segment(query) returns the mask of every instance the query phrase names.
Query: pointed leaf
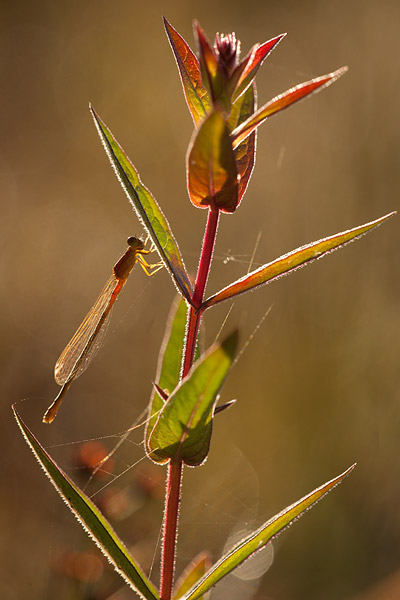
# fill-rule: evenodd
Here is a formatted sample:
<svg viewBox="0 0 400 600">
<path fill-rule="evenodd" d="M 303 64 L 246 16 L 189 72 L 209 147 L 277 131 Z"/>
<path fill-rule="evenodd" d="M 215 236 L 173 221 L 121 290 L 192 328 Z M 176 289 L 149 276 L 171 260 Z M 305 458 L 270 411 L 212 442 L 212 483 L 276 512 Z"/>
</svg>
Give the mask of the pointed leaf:
<svg viewBox="0 0 400 600">
<path fill-rule="evenodd" d="M 214 410 L 214 415 L 218 414 L 228 409 L 236 404 L 236 399 L 233 399 L 221 405 L 216 406 Z"/>
<path fill-rule="evenodd" d="M 224 119 L 219 111 L 215 110 L 203 122 L 200 128 L 195 134 L 188 156 L 188 189 L 191 201 L 196 207 L 203 208 L 209 206 L 230 213 L 235 211 L 238 201 L 238 181 L 236 163 L 228 128 Z"/>
<path fill-rule="evenodd" d="M 182 600 L 197 600 L 206 592 L 250 556 L 263 547 L 274 537 L 300 516 L 316 502 L 324 496 L 339 483 L 354 469 L 355 465 L 353 465 L 342 474 L 321 486 L 295 503 L 288 507 L 268 521 L 260 528 L 252 534 L 243 540 L 217 562 L 205 576 L 188 592 L 182 598 Z"/>
<path fill-rule="evenodd" d="M 234 151 L 236 166 L 239 175 L 238 194 L 238 205 L 239 205 L 248 185 L 255 164 L 256 142 L 256 137 L 257 131 L 254 131 L 251 135 L 244 140 Z M 254 82 L 236 101 L 233 105 L 230 117 L 228 121 L 229 128 L 233 129 L 243 122 L 253 114 L 256 106 L 256 88 Z"/>
<path fill-rule="evenodd" d="M 180 35 L 164 17 L 164 24 L 167 35 L 176 60 L 179 71 L 182 84 L 188 107 L 190 111 L 195 124 L 198 125 L 203 118 L 210 112 L 211 108 L 210 100 L 207 91 L 203 85 L 201 75 L 199 63 L 196 57 L 186 42 Z"/>
<path fill-rule="evenodd" d="M 221 104 L 225 110 L 229 111 L 230 105 L 230 98 L 227 91 L 227 82 L 220 64 L 212 46 L 208 40 L 204 32 L 197 21 L 194 21 L 194 34 L 197 41 L 199 52 L 199 59 L 203 85 L 208 91 L 214 106 L 217 102 Z"/>
<path fill-rule="evenodd" d="M 184 300 L 181 298 L 179 302 L 174 301 L 169 315 L 162 345 L 160 351 L 157 369 L 156 382 L 158 387 L 166 391 L 168 397 L 179 384 L 182 365 L 183 354 L 187 317 L 187 306 Z M 145 441 L 147 448 L 148 444 L 148 438 L 154 427 L 160 411 L 166 402 L 161 396 L 156 389 L 153 389 L 149 410 L 149 418 L 146 430 Z"/>
<path fill-rule="evenodd" d="M 112 166 L 139 219 L 149 235 L 164 265 L 168 269 L 179 292 L 191 303 L 192 291 L 190 282 L 177 244 L 169 224 L 151 193 L 142 183 L 137 171 L 106 125 L 95 112 L 94 108 L 89 106 L 98 132 Z"/>
<path fill-rule="evenodd" d="M 202 552 L 192 560 L 188 566 L 185 569 L 179 578 L 175 586 L 173 596 L 173 600 L 177 600 L 187 592 L 190 588 L 194 586 L 197 582 L 211 566 L 211 562 L 209 554 L 206 552 Z"/>
<path fill-rule="evenodd" d="M 186 302 L 179 296 L 173 303 L 169 314 L 162 344 L 159 355 L 156 377 L 149 405 L 149 416 L 146 429 L 145 438 L 145 445 L 148 446 L 148 437 L 154 426 L 160 411 L 171 393 L 176 388 L 179 383 L 182 369 L 188 308 Z M 197 343 L 194 355 L 194 362 L 199 358 L 199 344 Z"/>
<path fill-rule="evenodd" d="M 14 415 L 26 441 L 54 486 L 84 528 L 90 535 L 118 572 L 139 596 L 148 600 L 160 600 L 157 591 L 138 565 L 129 554 L 108 522 L 96 506 L 55 463 L 21 419 L 13 406 Z"/>
<path fill-rule="evenodd" d="M 256 131 L 254 131 L 245 141 L 236 148 L 235 153 L 236 164 L 240 177 L 238 191 L 238 207 L 246 190 L 255 165 L 256 141 Z"/>
<path fill-rule="evenodd" d="M 268 283 L 296 270 L 300 267 L 321 258 L 334 250 L 344 246 L 346 244 L 359 238 L 397 213 L 393 212 L 376 220 L 361 226 L 352 229 L 320 240 L 299 248 L 263 266 L 238 280 L 220 291 L 206 300 L 202 305 L 202 309 L 205 309 L 220 302 L 264 284 Z"/>
<path fill-rule="evenodd" d="M 253 83 L 233 104 L 227 123 L 230 130 L 232 131 L 249 118 L 255 112 L 257 97 L 257 93 L 255 83 Z"/>
<path fill-rule="evenodd" d="M 250 85 L 263 61 L 286 35 L 286 33 L 283 33 L 262 44 L 257 44 L 252 47 L 248 55 L 246 56 L 238 67 L 241 71 L 239 79 L 232 99 L 235 101 L 246 89 Z"/>
<path fill-rule="evenodd" d="M 191 370 L 170 396 L 159 414 L 158 419 L 149 437 L 148 446 L 148 455 L 154 462 L 162 464 L 167 462 L 171 459 L 182 460 L 186 465 L 196 466 L 201 464 L 207 456 L 209 449 L 212 431 L 212 423 L 214 408 L 217 401 L 219 392 L 231 365 L 237 344 L 237 333 L 236 331 L 219 346 L 213 347 L 195 363 Z"/>
<path fill-rule="evenodd" d="M 324 88 L 331 84 L 347 71 L 349 67 L 343 67 L 335 72 L 322 76 L 301 84 L 288 90 L 270 101 L 262 107 L 251 117 L 232 132 L 233 147 L 235 148 L 262 123 L 269 117 L 311 94 Z"/>
</svg>

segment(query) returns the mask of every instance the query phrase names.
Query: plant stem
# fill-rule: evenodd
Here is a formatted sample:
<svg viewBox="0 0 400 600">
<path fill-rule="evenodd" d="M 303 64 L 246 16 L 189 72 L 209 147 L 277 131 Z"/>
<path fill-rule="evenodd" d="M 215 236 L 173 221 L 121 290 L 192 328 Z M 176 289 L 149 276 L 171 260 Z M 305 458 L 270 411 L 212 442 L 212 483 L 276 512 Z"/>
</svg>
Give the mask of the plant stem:
<svg viewBox="0 0 400 600">
<path fill-rule="evenodd" d="M 170 600 L 172 592 L 178 520 L 183 462 L 178 459 L 169 463 L 168 470 L 164 517 L 164 527 L 161 560 L 161 570 L 160 593 L 161 600 Z M 202 314 L 199 308 L 202 303 L 211 263 L 212 255 L 214 247 L 219 218 L 219 210 L 210 208 L 203 241 L 193 297 L 194 306 L 190 306 L 185 344 L 185 354 L 183 364 L 182 378 L 186 376 L 192 366 L 197 337 Z"/>
<path fill-rule="evenodd" d="M 209 210 L 207 223 L 205 231 L 193 297 L 193 306 L 189 310 L 188 323 L 185 348 L 185 354 L 183 366 L 183 377 L 185 377 L 192 366 L 197 337 L 201 319 L 202 313 L 198 310 L 202 303 L 205 289 L 211 264 L 212 255 L 215 242 L 220 210 L 211 208 Z"/>
<path fill-rule="evenodd" d="M 161 575 L 160 594 L 161 600 L 170 600 L 172 591 L 175 557 L 175 551 L 180 498 L 180 491 L 183 463 L 179 460 L 175 461 L 171 461 L 168 467 L 168 475 L 166 491 L 162 553 Z"/>
</svg>

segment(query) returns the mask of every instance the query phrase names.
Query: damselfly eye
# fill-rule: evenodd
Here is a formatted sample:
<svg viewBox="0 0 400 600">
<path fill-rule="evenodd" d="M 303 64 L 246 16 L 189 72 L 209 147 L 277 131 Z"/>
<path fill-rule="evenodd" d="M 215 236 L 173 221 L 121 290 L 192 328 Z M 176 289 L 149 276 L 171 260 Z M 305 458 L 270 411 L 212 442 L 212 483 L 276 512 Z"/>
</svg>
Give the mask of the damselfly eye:
<svg viewBox="0 0 400 600">
<path fill-rule="evenodd" d="M 132 236 L 128 238 L 127 243 L 131 248 L 141 250 L 144 248 L 144 243 L 141 239 L 134 236 Z"/>
</svg>

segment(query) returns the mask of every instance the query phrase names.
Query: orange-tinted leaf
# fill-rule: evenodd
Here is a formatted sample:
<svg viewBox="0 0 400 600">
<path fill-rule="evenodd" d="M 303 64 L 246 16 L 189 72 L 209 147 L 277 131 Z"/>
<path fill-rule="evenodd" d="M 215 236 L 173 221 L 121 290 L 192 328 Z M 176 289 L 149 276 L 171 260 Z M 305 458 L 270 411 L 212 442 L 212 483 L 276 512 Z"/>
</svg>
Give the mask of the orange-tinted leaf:
<svg viewBox="0 0 400 600">
<path fill-rule="evenodd" d="M 216 110 L 205 119 L 200 128 L 196 133 L 188 155 L 188 188 L 191 201 L 196 206 L 202 208 L 210 206 L 229 213 L 234 212 L 238 203 L 238 182 L 236 164 L 228 127 L 220 111 Z"/>
<path fill-rule="evenodd" d="M 255 164 L 256 138 L 257 131 L 254 131 L 251 135 L 244 140 L 234 151 L 237 171 L 239 176 L 238 206 L 246 190 Z M 252 115 L 256 107 L 256 87 L 254 82 L 236 101 L 233 105 L 230 117 L 227 124 L 233 129 L 238 126 Z"/>
<path fill-rule="evenodd" d="M 255 165 L 256 137 L 257 132 L 255 130 L 245 141 L 236 148 L 235 152 L 236 164 L 240 177 L 238 195 L 238 206 L 246 190 Z"/>
<path fill-rule="evenodd" d="M 240 74 L 233 97 L 233 100 L 237 99 L 246 89 L 252 82 L 259 68 L 264 60 L 283 38 L 287 33 L 283 33 L 260 45 L 258 44 L 254 45 L 238 67 Z"/>
<path fill-rule="evenodd" d="M 203 85 L 201 75 L 199 63 L 196 57 L 186 42 L 164 17 L 164 26 L 177 63 L 183 88 L 187 103 L 195 124 L 197 126 L 210 110 L 211 106 L 207 91 Z"/>
<path fill-rule="evenodd" d="M 199 60 L 203 84 L 208 91 L 212 99 L 214 105 L 218 102 L 228 111 L 231 103 L 227 93 L 227 83 L 224 75 L 215 53 L 204 32 L 196 20 L 194 23 L 194 33 L 197 40 L 199 51 Z"/>
<path fill-rule="evenodd" d="M 346 67 L 342 67 L 336 71 L 301 84 L 288 90 L 270 101 L 262 107 L 252 116 L 233 131 L 232 134 L 233 145 L 234 149 L 244 140 L 263 122 L 269 117 L 286 108 L 309 95 L 326 87 L 335 81 L 349 69 Z"/>
<path fill-rule="evenodd" d="M 297 249 L 263 266 L 240 279 L 209 298 L 203 303 L 202 308 L 205 309 L 211 306 L 240 294 L 277 279 L 293 271 L 302 266 L 322 257 L 336 249 L 342 247 L 346 244 L 360 237 L 376 227 L 397 213 L 393 212 L 376 220 L 366 224 L 338 234 L 317 241 Z"/>
</svg>

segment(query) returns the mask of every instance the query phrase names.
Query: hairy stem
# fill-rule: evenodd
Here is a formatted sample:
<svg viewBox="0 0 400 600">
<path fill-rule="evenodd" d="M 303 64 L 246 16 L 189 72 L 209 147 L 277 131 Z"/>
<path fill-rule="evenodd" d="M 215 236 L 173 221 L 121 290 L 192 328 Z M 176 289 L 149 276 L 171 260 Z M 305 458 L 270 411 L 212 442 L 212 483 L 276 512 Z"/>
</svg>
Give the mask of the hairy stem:
<svg viewBox="0 0 400 600">
<path fill-rule="evenodd" d="M 175 559 L 175 553 L 180 497 L 180 492 L 183 462 L 179 461 L 171 461 L 168 468 L 168 475 L 166 491 L 162 553 L 161 577 L 160 594 L 161 600 L 170 600 L 172 591 Z"/>
<path fill-rule="evenodd" d="M 174 461 L 170 460 L 168 467 L 164 520 L 164 530 L 161 560 L 161 571 L 160 594 L 161 600 L 170 600 L 172 591 L 175 560 L 175 552 L 177 532 L 181 483 L 183 463 L 179 460 Z M 186 376 L 192 366 L 197 337 L 201 319 L 202 311 L 198 310 L 202 303 L 212 258 L 219 218 L 219 210 L 210 208 L 200 257 L 193 298 L 193 305 L 189 310 L 187 331 L 186 335 L 182 377 Z"/>
<path fill-rule="evenodd" d="M 185 377 L 192 366 L 197 337 L 201 319 L 202 313 L 198 310 L 202 303 L 205 289 L 211 264 L 213 250 L 214 248 L 219 218 L 220 210 L 210 208 L 205 232 L 203 242 L 193 297 L 193 306 L 190 307 L 189 311 L 185 350 L 185 354 L 183 366 L 183 377 Z"/>
</svg>

